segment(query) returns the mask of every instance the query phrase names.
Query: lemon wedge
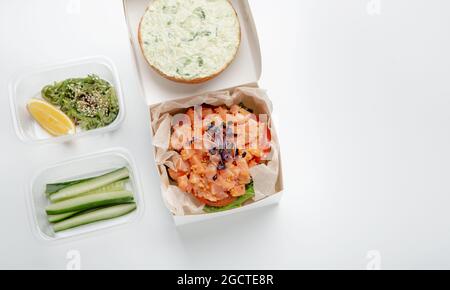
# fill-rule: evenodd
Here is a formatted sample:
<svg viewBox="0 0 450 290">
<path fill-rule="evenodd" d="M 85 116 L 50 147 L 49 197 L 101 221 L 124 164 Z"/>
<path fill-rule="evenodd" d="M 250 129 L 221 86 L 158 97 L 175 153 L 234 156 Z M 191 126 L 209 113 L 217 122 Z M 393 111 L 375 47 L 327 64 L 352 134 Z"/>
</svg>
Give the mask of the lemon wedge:
<svg viewBox="0 0 450 290">
<path fill-rule="evenodd" d="M 65 135 L 74 134 L 76 130 L 73 121 L 64 113 L 60 110 L 49 103 L 45 101 L 37 99 L 31 99 L 27 104 L 27 108 L 30 113 L 43 129 L 44 129 L 51 135 L 56 137 Z"/>
</svg>

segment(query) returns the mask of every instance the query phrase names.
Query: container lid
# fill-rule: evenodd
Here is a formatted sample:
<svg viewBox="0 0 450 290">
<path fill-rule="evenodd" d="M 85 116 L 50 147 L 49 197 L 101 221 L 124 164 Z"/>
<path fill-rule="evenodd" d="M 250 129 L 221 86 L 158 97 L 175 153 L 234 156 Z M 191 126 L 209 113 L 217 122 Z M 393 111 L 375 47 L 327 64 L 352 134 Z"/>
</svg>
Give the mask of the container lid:
<svg viewBox="0 0 450 290">
<path fill-rule="evenodd" d="M 261 55 L 258 36 L 249 4 L 247 0 L 231 0 L 240 20 L 242 37 L 241 38 L 241 46 L 235 59 L 231 65 L 220 75 L 214 79 L 205 83 L 193 85 L 177 83 L 164 78 L 154 71 L 147 63 L 141 51 L 138 40 L 138 29 L 140 21 L 148 5 L 149 0 L 124 0 L 125 14 L 126 16 L 140 80 L 143 88 L 146 101 L 148 105 L 159 103 L 172 99 L 190 96 L 210 91 L 215 91 L 258 82 L 261 75 Z"/>
</svg>

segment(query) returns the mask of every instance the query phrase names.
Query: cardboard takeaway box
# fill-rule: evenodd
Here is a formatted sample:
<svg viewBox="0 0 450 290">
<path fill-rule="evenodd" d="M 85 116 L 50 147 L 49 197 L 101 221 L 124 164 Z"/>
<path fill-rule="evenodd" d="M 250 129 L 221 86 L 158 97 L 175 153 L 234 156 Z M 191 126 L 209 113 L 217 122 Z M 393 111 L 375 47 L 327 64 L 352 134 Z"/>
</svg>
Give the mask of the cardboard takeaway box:
<svg viewBox="0 0 450 290">
<path fill-rule="evenodd" d="M 261 57 L 258 36 L 248 0 L 231 0 L 240 20 L 242 33 L 241 46 L 236 58 L 229 68 L 216 78 L 206 83 L 193 85 L 176 83 L 165 79 L 149 67 L 142 54 L 139 45 L 137 36 L 139 23 L 150 0 L 124 0 L 124 7 L 137 68 L 146 102 L 150 110 L 161 104 L 172 101 L 186 101 L 195 96 L 205 95 L 209 92 L 222 91 L 232 91 L 239 87 L 258 87 L 258 81 L 261 75 Z M 172 214 L 176 226 L 217 218 L 274 204 L 280 201 L 284 187 L 283 188 L 282 167 L 280 153 L 278 152 L 279 163 L 278 178 L 276 186 L 276 193 L 259 201 L 251 203 L 240 208 L 223 212 L 210 214 L 188 215 L 181 216 Z M 162 181 L 161 186 L 162 194 L 167 188 L 162 165 L 157 167 Z M 270 117 L 271 106 L 270 100 L 266 106 Z M 272 123 L 272 134 L 276 136 L 275 128 Z M 153 126 L 151 127 L 153 137 L 155 133 Z M 153 153 L 156 159 L 156 146 Z"/>
</svg>

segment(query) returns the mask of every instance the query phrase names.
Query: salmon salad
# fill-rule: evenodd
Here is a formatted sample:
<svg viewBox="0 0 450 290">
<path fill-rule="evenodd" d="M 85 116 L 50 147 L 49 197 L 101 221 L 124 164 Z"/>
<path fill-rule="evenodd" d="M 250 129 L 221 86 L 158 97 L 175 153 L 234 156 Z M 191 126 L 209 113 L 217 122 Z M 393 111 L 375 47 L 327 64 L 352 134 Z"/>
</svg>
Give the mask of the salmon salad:
<svg viewBox="0 0 450 290">
<path fill-rule="evenodd" d="M 169 149 L 178 153 L 173 160 L 173 168 L 167 168 L 169 176 L 184 193 L 190 194 L 205 206 L 204 212 L 216 212 L 240 207 L 253 198 L 255 194 L 253 187 L 253 182 L 251 174 L 251 169 L 262 164 L 267 164 L 271 151 L 271 133 L 266 118 L 261 115 L 257 115 L 243 104 L 229 106 L 215 106 L 205 105 L 189 108 L 183 113 L 173 117 Z"/>
</svg>

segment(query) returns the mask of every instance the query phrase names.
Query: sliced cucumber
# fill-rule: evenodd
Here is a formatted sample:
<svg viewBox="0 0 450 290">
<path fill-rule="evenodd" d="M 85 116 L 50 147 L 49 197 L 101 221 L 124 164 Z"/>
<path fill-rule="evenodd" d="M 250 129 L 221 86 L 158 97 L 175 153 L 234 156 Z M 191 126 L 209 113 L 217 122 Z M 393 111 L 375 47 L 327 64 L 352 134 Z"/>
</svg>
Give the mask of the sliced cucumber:
<svg viewBox="0 0 450 290">
<path fill-rule="evenodd" d="M 64 188 L 92 179 L 93 178 L 88 178 L 86 179 L 70 181 L 59 183 L 47 184 L 46 187 L 46 195 L 48 196 L 53 194 L 59 191 Z"/>
<path fill-rule="evenodd" d="M 54 223 L 59 222 L 73 216 L 79 212 L 75 211 L 74 212 L 70 212 L 62 214 L 54 215 L 50 215 L 48 216 L 48 220 L 50 223 Z"/>
<path fill-rule="evenodd" d="M 94 194 L 85 196 L 77 197 L 72 199 L 49 205 L 46 209 L 47 215 L 57 215 L 71 212 L 76 211 L 80 211 L 94 208 L 104 206 L 125 203 L 133 201 L 133 193 L 128 191 L 119 191 L 117 192 L 113 192 Z"/>
<path fill-rule="evenodd" d="M 127 168 L 123 168 L 112 172 L 98 177 L 86 180 L 66 187 L 53 194 L 49 197 L 52 202 L 58 202 L 66 200 L 72 198 L 76 197 L 86 192 L 90 191 L 95 190 L 102 187 L 125 178 L 129 177 L 129 172 Z"/>
<path fill-rule="evenodd" d="M 126 183 L 130 180 L 127 178 L 112 183 L 102 187 L 83 193 L 78 196 L 83 196 L 93 194 L 103 193 L 110 192 L 118 191 L 122 191 L 126 190 Z"/>
<path fill-rule="evenodd" d="M 135 210 L 137 207 L 135 203 L 128 203 L 130 204 L 125 204 L 113 206 L 93 211 L 88 213 L 82 214 L 76 216 L 55 224 L 53 226 L 54 231 L 58 232 L 84 225 L 99 221 L 107 220 L 125 215 Z"/>
</svg>

